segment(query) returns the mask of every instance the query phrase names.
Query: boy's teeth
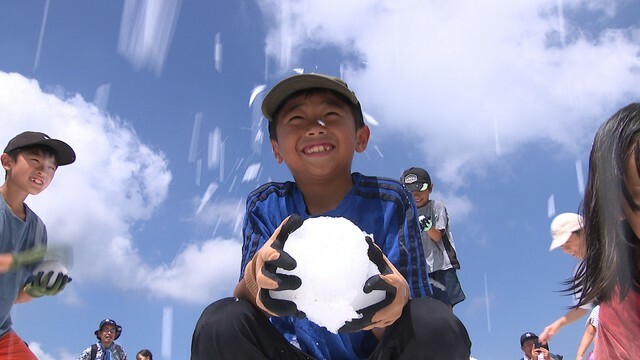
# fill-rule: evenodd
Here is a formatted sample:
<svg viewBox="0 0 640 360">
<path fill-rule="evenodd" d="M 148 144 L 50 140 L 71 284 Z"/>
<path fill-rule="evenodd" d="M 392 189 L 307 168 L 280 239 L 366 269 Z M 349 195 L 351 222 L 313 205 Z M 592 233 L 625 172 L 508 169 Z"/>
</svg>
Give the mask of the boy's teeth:
<svg viewBox="0 0 640 360">
<path fill-rule="evenodd" d="M 328 145 L 325 149 L 325 147 L 321 145 L 317 146 L 314 146 L 308 149 L 307 148 L 307 153 L 317 153 L 326 151 L 330 150 L 329 149 Z"/>
</svg>

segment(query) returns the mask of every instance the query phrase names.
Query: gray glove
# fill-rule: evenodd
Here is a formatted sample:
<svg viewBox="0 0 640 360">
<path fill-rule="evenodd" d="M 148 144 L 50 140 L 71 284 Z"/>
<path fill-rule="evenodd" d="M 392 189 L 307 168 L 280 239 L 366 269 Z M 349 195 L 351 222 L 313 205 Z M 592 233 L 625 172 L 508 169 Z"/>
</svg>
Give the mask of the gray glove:
<svg viewBox="0 0 640 360">
<path fill-rule="evenodd" d="M 62 291 L 67 284 L 73 280 L 70 277 L 59 272 L 56 280 L 53 285 L 49 286 L 48 285 L 50 278 L 53 276 L 54 272 L 50 271 L 45 276 L 44 272 L 40 272 L 34 276 L 33 280 L 25 287 L 25 292 L 32 297 L 36 298 L 41 297 L 45 295 L 52 296 L 57 294 Z"/>
</svg>

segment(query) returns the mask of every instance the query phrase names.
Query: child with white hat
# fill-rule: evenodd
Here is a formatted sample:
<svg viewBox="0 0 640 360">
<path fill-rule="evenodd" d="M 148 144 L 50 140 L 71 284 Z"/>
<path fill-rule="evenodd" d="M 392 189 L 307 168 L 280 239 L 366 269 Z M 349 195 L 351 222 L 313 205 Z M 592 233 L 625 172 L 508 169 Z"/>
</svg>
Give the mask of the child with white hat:
<svg viewBox="0 0 640 360">
<path fill-rule="evenodd" d="M 583 228 L 584 219 L 581 215 L 573 213 L 563 213 L 556 216 L 553 220 L 550 227 L 552 239 L 549 251 L 560 248 L 566 253 L 581 261 L 586 255 L 586 243 Z M 546 327 L 539 337 L 540 341 L 548 341 L 563 327 L 578 320 L 591 311 L 593 304 L 587 304 L 579 307 L 575 307 L 568 311 L 562 316 Z M 579 292 L 574 295 L 574 304 L 577 304 L 581 294 Z M 576 265 L 574 272 L 578 269 Z"/>
</svg>

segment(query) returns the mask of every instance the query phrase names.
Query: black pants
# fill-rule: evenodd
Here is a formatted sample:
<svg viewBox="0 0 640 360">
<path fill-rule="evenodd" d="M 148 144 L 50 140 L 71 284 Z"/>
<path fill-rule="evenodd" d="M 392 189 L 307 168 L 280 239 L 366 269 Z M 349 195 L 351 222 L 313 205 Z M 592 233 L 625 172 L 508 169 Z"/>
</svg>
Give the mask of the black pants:
<svg viewBox="0 0 640 360">
<path fill-rule="evenodd" d="M 203 312 L 196 325 L 192 339 L 191 352 L 191 360 L 218 359 L 224 360 L 229 359 L 313 359 L 311 357 L 289 343 L 279 331 L 273 326 L 265 315 L 248 301 L 234 298 L 225 298 L 211 304 Z M 385 330 L 385 334 L 369 359 L 374 360 L 389 360 L 393 359 L 410 360 L 469 360 L 471 343 L 465 327 L 446 305 L 434 299 L 418 298 L 410 301 L 403 310 L 402 316 L 392 325 Z"/>
</svg>

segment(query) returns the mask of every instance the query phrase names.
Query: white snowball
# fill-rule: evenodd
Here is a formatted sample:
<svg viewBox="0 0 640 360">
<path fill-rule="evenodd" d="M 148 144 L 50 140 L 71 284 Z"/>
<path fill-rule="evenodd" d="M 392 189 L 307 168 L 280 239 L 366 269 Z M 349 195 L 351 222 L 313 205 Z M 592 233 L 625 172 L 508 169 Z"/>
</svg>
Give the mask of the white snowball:
<svg viewBox="0 0 640 360">
<path fill-rule="evenodd" d="M 297 266 L 293 271 L 278 270 L 279 273 L 297 275 L 302 281 L 302 285 L 296 290 L 273 291 L 269 292 L 273 298 L 289 300 L 295 302 L 299 310 L 303 311 L 310 320 L 334 333 L 347 321 L 358 317 L 356 311 L 384 299 L 385 291 L 375 290 L 367 295 L 361 290 L 369 277 L 379 273 L 378 269 L 369 259 L 367 254 L 368 246 L 365 239 L 366 234 L 346 218 L 320 217 L 305 220 L 302 226 L 289 235 L 283 249 L 296 260 Z"/>
<path fill-rule="evenodd" d="M 68 272 L 65 266 L 59 262 L 54 260 L 46 260 L 41 263 L 34 268 L 33 273 L 34 276 L 38 274 L 39 272 L 43 272 L 45 277 L 50 271 L 54 272 L 50 278 L 47 285 L 49 287 L 53 286 L 60 272 L 64 275 L 68 275 Z"/>
</svg>

